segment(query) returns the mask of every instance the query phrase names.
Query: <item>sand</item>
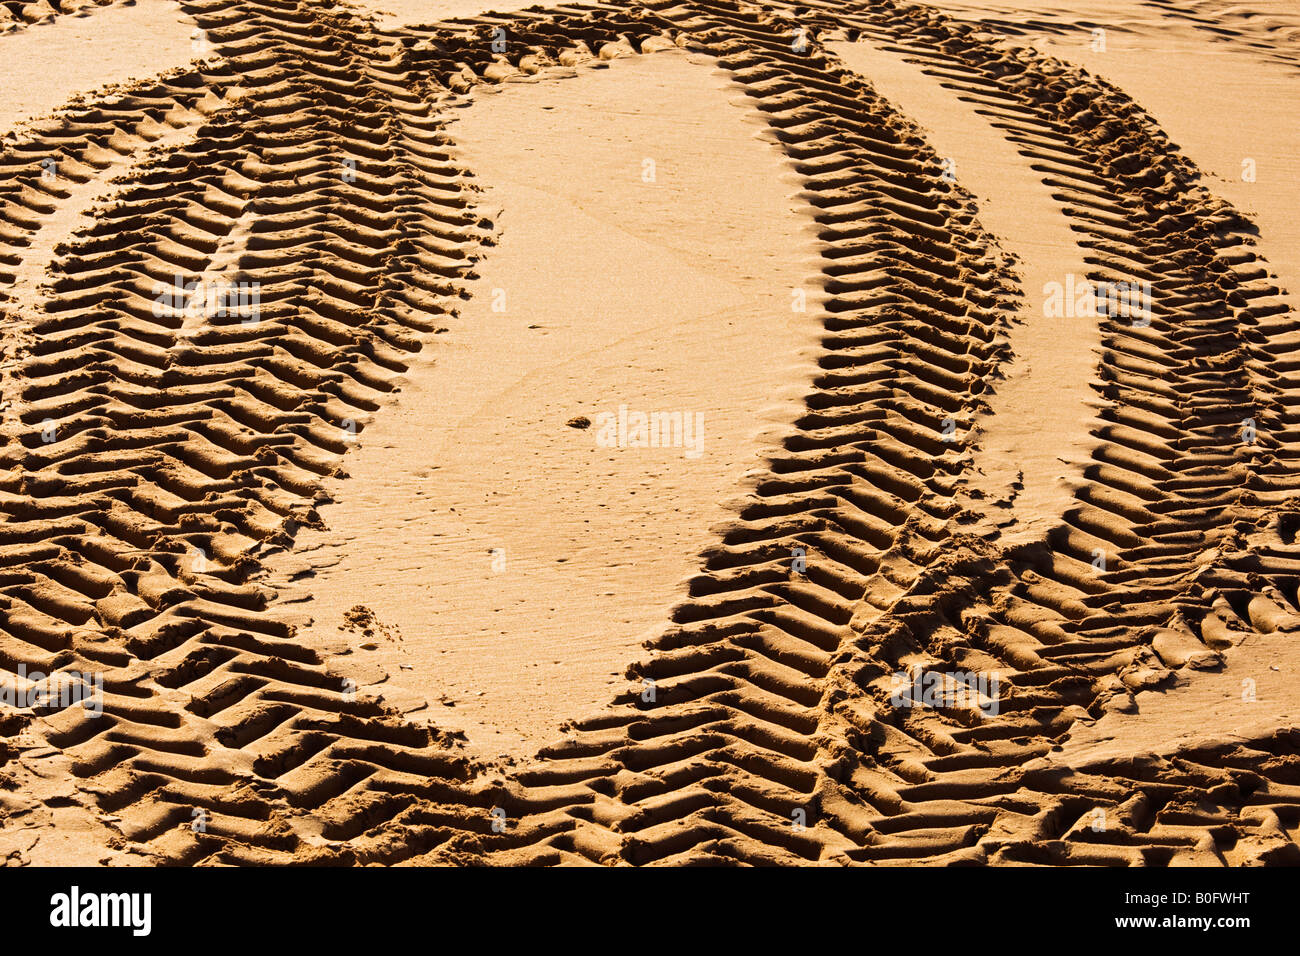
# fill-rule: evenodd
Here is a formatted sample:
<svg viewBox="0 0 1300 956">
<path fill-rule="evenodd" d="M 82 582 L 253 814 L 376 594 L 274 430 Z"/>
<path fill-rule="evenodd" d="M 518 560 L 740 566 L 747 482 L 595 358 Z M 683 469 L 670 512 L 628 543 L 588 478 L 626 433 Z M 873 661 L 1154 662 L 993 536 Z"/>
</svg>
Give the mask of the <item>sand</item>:
<svg viewBox="0 0 1300 956">
<path fill-rule="evenodd" d="M 674 49 L 562 80 L 510 83 L 464 107 L 451 126 L 458 162 L 475 171 L 476 207 L 499 232 L 455 324 L 428 342 L 428 362 L 410 369 L 396 402 L 364 428 L 321 516 L 329 531 L 304 531 L 293 552 L 313 569 L 309 578 L 293 560 L 285 571 L 298 585 L 280 592 L 319 624 L 298 634 L 334 648 L 348 610 L 363 603 L 393 634 L 359 656 L 384 677 L 361 688 L 450 730 L 465 731 L 472 746 L 524 758 L 555 737 L 563 721 L 598 706 L 623 687 L 622 670 L 671 612 L 718 525 L 732 516 L 725 503 L 741 496 L 764 447 L 791 426 L 801 391 L 812 378 L 817 339 L 816 241 L 795 197 L 794 175 L 775 146 L 758 140 L 759 117 L 708 61 Z M 635 431 L 618 442 L 620 408 L 629 416 L 667 414 L 660 447 L 638 447 Z M 420 570 L 438 564 L 447 572 L 432 579 Z M 801 312 L 792 311 L 796 289 L 807 300 Z"/>
<path fill-rule="evenodd" d="M 0 856 L 17 865 L 1256 865 L 1300 864 L 1300 593 L 1300 467 L 1296 85 L 1300 80 L 1300 15 L 1289 4 L 1214 0 L 847 2 L 522 4 L 153 0 L 86 5 L 21 1 L 0 8 Z M 637 414 L 668 424 L 663 441 L 638 441 Z M 1112 312 L 1076 292 L 1125 289 Z"/>
<path fill-rule="evenodd" d="M 5 135 L 20 135 L 27 124 L 54 112 L 72 98 L 115 85 L 129 84 L 185 65 L 198 58 L 213 55 L 211 47 L 204 44 L 196 24 L 177 3 L 166 0 L 137 0 L 129 5 L 122 4 L 71 15 L 52 16 L 29 27 L 3 35 L 6 81 L 0 92 L 0 123 Z"/>
<path fill-rule="evenodd" d="M 997 236 L 1002 249 L 1015 257 L 1023 294 L 1010 337 L 1014 356 L 992 394 L 970 480 L 973 510 L 985 511 L 1004 544 L 1030 542 L 1048 532 L 1068 507 L 1091 449 L 1092 387 L 1101 337 L 1094 318 L 1078 315 L 1047 315 L 1046 287 L 1068 275 L 1084 277 L 1089 269 L 1063 214 L 1062 205 L 1032 167 L 1035 160 L 1002 135 L 996 124 L 1006 122 L 1006 114 L 994 112 L 945 85 L 941 74 L 931 73 L 887 40 L 864 37 L 853 43 L 833 43 L 829 49 L 854 71 L 870 78 L 875 89 L 928 131 L 931 144 L 954 181 L 976 196 L 981 224 Z"/>
</svg>

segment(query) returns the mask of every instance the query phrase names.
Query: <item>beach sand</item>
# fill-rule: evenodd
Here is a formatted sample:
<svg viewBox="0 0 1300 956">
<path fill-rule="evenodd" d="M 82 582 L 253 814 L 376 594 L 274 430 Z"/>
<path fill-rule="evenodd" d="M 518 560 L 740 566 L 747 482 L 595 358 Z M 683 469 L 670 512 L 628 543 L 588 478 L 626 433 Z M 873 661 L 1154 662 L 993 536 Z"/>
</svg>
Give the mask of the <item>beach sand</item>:
<svg viewBox="0 0 1300 956">
<path fill-rule="evenodd" d="M 1294 865 L 1300 861 L 1300 329 L 1293 290 L 1300 288 L 1300 135 L 1292 118 L 1300 81 L 1300 11 L 1279 0 L 1026 0 L 1022 2 L 598 3 L 543 7 L 458 0 L 146 0 L 91 3 L 0 1 L 0 667 L 0 852 L 13 864 L 751 865 Z"/>
</svg>

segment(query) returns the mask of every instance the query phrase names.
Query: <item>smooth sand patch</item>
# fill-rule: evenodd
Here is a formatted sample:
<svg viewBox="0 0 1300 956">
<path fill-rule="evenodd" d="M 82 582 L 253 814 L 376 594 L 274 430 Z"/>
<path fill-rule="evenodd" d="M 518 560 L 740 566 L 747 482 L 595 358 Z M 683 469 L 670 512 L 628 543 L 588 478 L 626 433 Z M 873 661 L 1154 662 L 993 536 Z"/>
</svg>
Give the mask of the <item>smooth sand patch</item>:
<svg viewBox="0 0 1300 956">
<path fill-rule="evenodd" d="M 1224 653 L 1225 668 L 1217 671 L 1180 670 L 1175 676 L 1175 684 L 1167 689 L 1136 693 L 1137 713 L 1109 712 L 1093 724 L 1076 726 L 1062 748 L 1051 755 L 1050 760 L 1078 766 L 1145 752 L 1167 754 L 1195 744 L 1241 742 L 1267 736 L 1279 728 L 1300 726 L 1300 687 L 1294 677 L 1300 669 L 1300 652 L 1294 631 L 1249 635 Z"/>
<path fill-rule="evenodd" d="M 315 624 L 302 633 L 307 641 L 337 645 L 345 612 L 363 603 L 381 622 L 371 645 L 335 662 L 348 675 L 362 665 L 370 692 L 455 730 L 489 754 L 524 755 L 555 736 L 562 720 L 609 700 L 642 641 L 664 626 L 716 525 L 771 439 L 796 413 L 817 356 L 817 245 L 797 194 L 798 180 L 727 77 L 704 58 L 672 51 L 623 61 L 569 79 L 512 83 L 481 93 L 450 130 L 483 191 L 481 209 L 500 224 L 500 242 L 481 263 L 471 302 L 427 350 L 394 403 L 378 414 L 344 464 L 351 477 L 333 489 L 339 503 L 321 509 L 330 531 L 300 535 L 300 554 L 318 570 L 295 586 Z M 600 447 L 601 413 L 617 414 L 680 412 L 694 429 L 675 448 Z M 795 287 L 809 291 L 807 311 L 791 310 Z M 585 430 L 565 424 L 581 415 L 593 422 Z"/>
</svg>

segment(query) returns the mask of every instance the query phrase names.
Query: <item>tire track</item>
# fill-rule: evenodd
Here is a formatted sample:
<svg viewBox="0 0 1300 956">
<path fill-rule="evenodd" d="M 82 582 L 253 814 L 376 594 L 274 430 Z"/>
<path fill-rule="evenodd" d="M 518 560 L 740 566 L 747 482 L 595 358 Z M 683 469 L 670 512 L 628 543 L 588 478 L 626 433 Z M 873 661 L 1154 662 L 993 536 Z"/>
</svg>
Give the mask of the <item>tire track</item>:
<svg viewBox="0 0 1300 956">
<path fill-rule="evenodd" d="M 1129 864 L 1295 862 L 1297 735 L 1070 767 L 1051 756 L 1074 722 L 1132 706 L 1133 694 L 1252 632 L 1292 631 L 1297 623 L 1294 324 L 1243 219 L 1196 185 L 1196 173 L 1122 93 L 1045 57 L 997 45 L 927 8 L 883 3 L 802 8 L 709 2 L 566 7 L 381 33 L 312 4 L 275 0 L 203 0 L 183 4 L 224 58 L 214 73 L 140 88 L 122 102 L 137 130 L 160 104 L 187 110 L 237 81 L 241 97 L 156 161 L 64 253 L 31 344 L 10 371 L 16 421 L 0 451 L 0 668 L 102 672 L 104 716 L 48 707 L 7 718 L 3 773 L 16 780 L 40 761 L 62 761 L 130 850 L 175 863 L 377 862 L 674 864 L 951 863 Z M 439 114 L 480 83 L 674 44 L 708 53 L 748 91 L 799 170 L 824 243 L 825 347 L 805 412 L 644 660 L 629 669 L 629 691 L 509 778 L 478 765 L 449 737 L 405 723 L 298 646 L 258 580 L 258 564 L 315 519 L 319 477 L 340 467 L 350 425 L 361 428 L 441 321 L 454 321 L 462 282 L 488 242 Z M 1010 356 L 1009 321 L 1020 300 L 1010 263 L 918 131 L 824 45 L 865 35 L 912 58 L 982 114 L 1028 161 L 1063 207 L 1095 281 L 1142 276 L 1154 290 L 1149 326 L 1103 317 L 1096 447 L 1073 505 L 1042 541 L 1008 547 L 970 532 L 979 519 L 960 500 L 990 388 Z M 14 267 L 52 203 L 28 148 L 0 157 L 0 268 Z M 895 675 L 952 668 L 1000 676 L 1000 709 L 891 707 Z M 257 318 L 155 309 L 158 289 L 215 277 L 259 283 Z M 124 145 L 104 105 L 43 134 L 87 165 Z"/>
<path fill-rule="evenodd" d="M 33 24 L 47 23 L 66 15 L 85 15 L 98 7 L 113 5 L 119 0 L 8 0 L 0 5 L 0 33 L 12 32 Z"/>
</svg>

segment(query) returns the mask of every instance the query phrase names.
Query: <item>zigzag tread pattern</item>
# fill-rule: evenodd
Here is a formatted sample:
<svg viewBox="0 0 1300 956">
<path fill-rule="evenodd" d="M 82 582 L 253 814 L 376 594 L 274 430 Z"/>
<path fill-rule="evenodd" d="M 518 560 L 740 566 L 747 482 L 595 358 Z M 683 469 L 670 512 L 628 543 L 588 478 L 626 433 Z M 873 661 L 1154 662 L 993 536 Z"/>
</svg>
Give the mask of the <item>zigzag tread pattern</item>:
<svg viewBox="0 0 1300 956">
<path fill-rule="evenodd" d="M 151 139 L 183 113 L 204 117 L 191 140 L 156 157 L 54 264 L 55 280 L 4 387 L 16 400 L 0 454 L 0 669 L 106 673 L 104 715 L 43 711 L 38 745 L 62 752 L 88 801 L 117 820 L 125 847 L 169 863 L 1052 864 L 1278 863 L 1300 860 L 1296 734 L 1071 769 L 1047 758 L 1073 724 L 1125 706 L 1180 665 L 1164 646 L 1218 650 L 1244 632 L 1297 629 L 1294 324 L 1243 219 L 1197 184 L 1195 171 L 1123 93 L 1037 54 L 986 42 L 974 28 L 913 4 L 594 4 L 463 19 L 387 33 L 312 4 L 282 0 L 196 0 L 182 4 L 223 56 L 219 64 L 61 115 L 33 141 L 0 154 L 0 270 L 15 265 L 64 190 L 41 175 L 40 158 L 56 147 L 73 178 Z M 464 280 L 491 244 L 439 114 L 483 83 L 672 46 L 708 54 L 748 92 L 797 168 L 824 243 L 825 328 L 818 373 L 799 419 L 733 527 L 710 550 L 648 658 L 629 668 L 629 691 L 510 777 L 481 768 L 455 741 L 351 695 L 294 636 L 257 576 L 262 561 L 319 518 L 320 478 L 343 465 L 348 432 L 381 411 L 410 358 L 455 318 Z M 917 129 L 823 46 L 863 37 L 900 51 L 991 119 L 1063 202 L 1098 281 L 1140 275 L 1156 292 L 1149 327 L 1104 318 L 1096 449 L 1075 504 L 1044 542 L 1011 550 L 976 535 L 961 496 L 974 430 L 1010 351 L 1009 324 L 1022 298 L 1009 261 Z M 892 674 L 947 667 L 999 673 L 1005 690 L 994 718 L 961 706 L 903 709 L 889 706 Z M 257 318 L 158 307 L 160 288 L 213 281 L 258 283 Z M 34 713 L 5 725 L 5 773 L 30 748 Z M 1243 446 L 1232 434 L 1243 417 L 1259 422 L 1259 441 Z M 790 573 L 792 548 L 808 553 L 806 573 Z M 511 53 L 493 53 L 491 38 L 504 25 Z M 1098 547 L 1111 557 L 1100 575 L 1088 563 Z M 1089 823 L 1099 808 L 1113 823 L 1100 833 Z"/>
</svg>

